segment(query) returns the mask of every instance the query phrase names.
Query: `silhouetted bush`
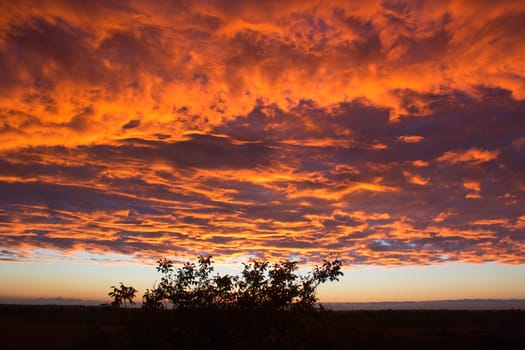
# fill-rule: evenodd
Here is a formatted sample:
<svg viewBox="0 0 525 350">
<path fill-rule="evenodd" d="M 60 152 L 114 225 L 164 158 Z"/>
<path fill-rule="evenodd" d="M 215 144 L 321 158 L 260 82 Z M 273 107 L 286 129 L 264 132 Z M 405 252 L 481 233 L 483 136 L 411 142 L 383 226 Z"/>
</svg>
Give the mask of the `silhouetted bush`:
<svg viewBox="0 0 525 350">
<path fill-rule="evenodd" d="M 114 299 L 110 306 L 118 308 L 122 306 L 123 303 L 126 307 L 126 300 L 128 300 L 130 304 L 136 304 L 133 300 L 137 292 L 135 288 L 131 286 L 126 286 L 120 281 L 120 288 L 111 285 L 112 290 L 107 294 Z"/>
<path fill-rule="evenodd" d="M 342 261 L 338 259 L 331 261 L 325 260 L 322 266 L 317 266 L 310 272 L 303 276 L 297 274 L 298 266 L 297 262 L 287 260 L 277 263 L 271 264 L 267 261 L 254 260 L 250 263 L 245 264 L 240 276 L 213 274 L 213 270 L 211 256 L 199 256 L 197 264 L 190 262 L 186 262 L 179 268 L 174 269 L 172 260 L 164 258 L 158 260 L 157 271 L 163 274 L 160 283 L 144 293 L 143 298 L 143 308 L 163 308 L 166 302 L 171 303 L 175 309 L 215 308 L 220 309 L 258 309 L 281 310 L 307 310 L 315 308 L 317 300 L 315 293 L 319 285 L 328 281 L 338 281 L 342 273 Z"/>
</svg>

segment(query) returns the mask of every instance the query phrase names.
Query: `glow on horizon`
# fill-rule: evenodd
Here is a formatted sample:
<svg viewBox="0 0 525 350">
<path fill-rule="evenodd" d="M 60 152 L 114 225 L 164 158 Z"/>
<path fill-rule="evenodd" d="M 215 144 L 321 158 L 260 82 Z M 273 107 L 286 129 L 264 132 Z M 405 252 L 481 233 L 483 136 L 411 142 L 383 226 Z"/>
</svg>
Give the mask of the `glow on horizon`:
<svg viewBox="0 0 525 350">
<path fill-rule="evenodd" d="M 524 265 L 469 264 L 450 263 L 432 266 L 415 266 L 393 267 L 360 266 L 344 269 L 344 275 L 339 282 L 328 283 L 319 287 L 318 296 L 321 302 L 367 302 L 390 301 L 416 301 L 470 299 L 522 299 L 525 294 Z M 3 263 L 0 267 L 0 278 L 3 282 L 0 299 L 11 297 L 26 299 L 51 298 L 78 299 L 110 302 L 107 293 L 111 285 L 118 285 L 119 282 L 136 287 L 139 291 L 136 300 L 140 305 L 141 296 L 147 287 L 151 289 L 154 283 L 160 280 L 160 275 L 155 269 L 155 265 L 142 265 L 127 263 L 52 262 L 47 264 L 31 263 Z M 224 265 L 217 265 L 215 270 L 221 273 L 237 274 L 240 270 L 240 266 Z"/>
</svg>

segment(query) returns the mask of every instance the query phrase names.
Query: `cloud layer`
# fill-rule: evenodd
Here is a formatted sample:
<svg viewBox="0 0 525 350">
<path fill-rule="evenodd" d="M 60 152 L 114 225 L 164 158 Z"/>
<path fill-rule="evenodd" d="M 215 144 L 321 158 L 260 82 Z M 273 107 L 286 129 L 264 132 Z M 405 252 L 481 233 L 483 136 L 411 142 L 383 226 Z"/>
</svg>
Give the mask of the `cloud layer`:
<svg viewBox="0 0 525 350">
<path fill-rule="evenodd" d="M 79 251 L 100 253 L 119 252 L 144 260 L 161 255 L 185 256 L 207 253 L 228 259 L 250 255 L 318 259 L 334 252 L 350 263 L 375 264 L 422 264 L 449 261 L 524 263 L 525 237 L 525 120 L 525 42 L 525 5 L 521 2 L 400 1 L 356 2 L 261 1 L 169 2 L 139 1 L 117 2 L 27 1 L 0 4 L 0 194 L 0 258 L 6 260 L 36 260 L 42 248 L 66 254 Z"/>
</svg>

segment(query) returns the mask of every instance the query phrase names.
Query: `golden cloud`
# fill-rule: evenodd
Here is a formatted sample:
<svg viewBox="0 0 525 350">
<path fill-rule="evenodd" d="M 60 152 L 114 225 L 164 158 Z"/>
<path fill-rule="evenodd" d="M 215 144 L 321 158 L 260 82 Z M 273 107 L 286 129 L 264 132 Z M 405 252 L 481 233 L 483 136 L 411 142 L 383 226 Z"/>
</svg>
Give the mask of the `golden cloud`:
<svg viewBox="0 0 525 350">
<path fill-rule="evenodd" d="M 232 258 L 265 254 L 283 258 L 295 254 L 314 261 L 332 251 L 355 263 L 392 264 L 424 264 L 449 260 L 523 262 L 515 247 L 522 247 L 523 205 L 523 131 L 525 3 L 517 1 L 482 2 L 462 1 L 393 2 L 385 1 L 225 1 L 177 3 L 156 1 L 88 2 L 55 0 L 0 3 L 0 247 L 6 259 L 22 259 L 35 250 L 116 252 L 146 259 L 160 254 L 186 256 L 207 252 Z"/>
<path fill-rule="evenodd" d="M 437 161 L 442 162 L 447 162 L 452 164 L 461 163 L 466 163 L 479 164 L 491 161 L 497 158 L 500 152 L 499 150 L 486 150 L 475 148 L 471 148 L 466 150 L 460 150 L 448 151 L 436 159 Z"/>
</svg>

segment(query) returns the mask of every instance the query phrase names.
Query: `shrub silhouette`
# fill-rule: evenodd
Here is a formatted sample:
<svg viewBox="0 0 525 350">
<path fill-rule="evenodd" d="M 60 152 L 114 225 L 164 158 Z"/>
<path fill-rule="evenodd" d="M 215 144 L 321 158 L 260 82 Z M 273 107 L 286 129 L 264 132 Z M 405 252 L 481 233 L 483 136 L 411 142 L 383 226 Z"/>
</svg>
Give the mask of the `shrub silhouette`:
<svg viewBox="0 0 525 350">
<path fill-rule="evenodd" d="M 130 304 L 136 304 L 133 300 L 137 292 L 135 288 L 131 286 L 126 286 L 120 281 L 120 288 L 111 285 L 112 290 L 107 294 L 114 299 L 110 306 L 118 308 L 124 304 L 124 308 L 126 305 L 126 300 L 128 300 Z"/>
<path fill-rule="evenodd" d="M 160 283 L 151 289 L 146 290 L 143 296 L 143 308 L 163 308 L 166 302 L 171 303 L 175 309 L 202 308 L 241 309 L 262 309 L 281 310 L 314 309 L 317 301 L 315 294 L 319 285 L 328 281 L 338 281 L 342 273 L 342 262 L 339 258 L 332 261 L 325 260 L 321 266 L 317 266 L 310 272 L 303 276 L 297 274 L 298 266 L 297 262 L 287 260 L 272 264 L 267 261 L 257 260 L 245 264 L 240 276 L 213 274 L 213 270 L 211 256 L 199 256 L 197 264 L 190 262 L 186 262 L 179 268 L 174 269 L 172 260 L 164 258 L 159 259 L 157 269 L 162 275 Z"/>
</svg>

